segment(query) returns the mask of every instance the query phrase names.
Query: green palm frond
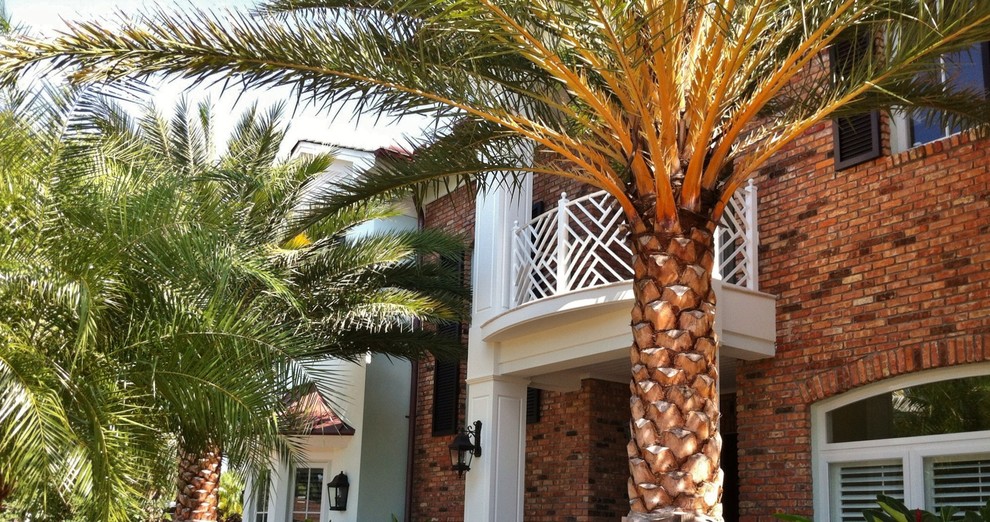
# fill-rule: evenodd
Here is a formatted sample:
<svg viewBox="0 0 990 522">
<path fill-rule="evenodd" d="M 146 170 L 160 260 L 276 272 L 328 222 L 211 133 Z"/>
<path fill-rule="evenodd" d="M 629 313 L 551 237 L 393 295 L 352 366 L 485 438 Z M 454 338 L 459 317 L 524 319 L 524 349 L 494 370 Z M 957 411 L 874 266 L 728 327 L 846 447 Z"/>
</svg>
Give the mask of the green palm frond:
<svg viewBox="0 0 990 522">
<path fill-rule="evenodd" d="M 439 234 L 410 232 L 364 236 L 355 232 L 364 222 L 397 216 L 395 206 L 381 201 L 328 213 L 298 232 L 290 226 L 332 158 L 321 156 L 280 163 L 274 160 L 284 134 L 279 109 L 248 111 L 227 151 L 216 158 L 207 135 L 213 120 L 206 105 L 183 102 L 168 116 L 152 111 L 134 119 L 116 103 L 89 91 L 51 91 L 33 98 L 16 95 L 0 114 L 16 125 L 0 139 L 1 148 L 31 161 L 0 163 L 6 185 L 0 196 L 16 210 L 3 218 L 10 223 L 0 265 L 0 476 L 17 478 L 12 506 L 36 517 L 43 510 L 67 510 L 87 520 L 124 520 L 148 506 L 154 490 L 167 497 L 175 467 L 163 471 L 161 459 L 173 460 L 178 446 L 187 451 L 219 446 L 234 468 L 262 470 L 278 455 L 292 462 L 300 454 L 285 393 L 315 381 L 328 394 L 342 387 L 341 376 L 327 361 L 352 359 L 373 349 L 399 358 L 458 351 L 453 342 L 430 343 L 431 334 L 419 323 L 452 321 L 463 316 L 466 293 L 455 274 L 441 270 L 434 259 L 461 253 L 459 241 Z M 56 109 L 40 106 L 59 99 Z"/>
<path fill-rule="evenodd" d="M 444 122 L 495 127 L 503 136 L 487 138 L 492 146 L 525 139 L 560 156 L 560 166 L 546 165 L 541 171 L 580 179 L 613 193 L 631 221 L 674 223 L 677 209 L 718 215 L 726 199 L 770 157 L 816 123 L 857 109 L 896 106 L 911 110 L 932 109 L 949 124 L 966 125 L 990 119 L 982 99 L 922 82 L 938 56 L 990 39 L 990 6 L 985 2 L 891 0 L 802 2 L 797 0 L 765 0 L 714 4 L 684 0 L 609 2 L 578 0 L 451 2 L 447 0 L 373 1 L 313 1 L 270 1 L 253 16 L 192 11 L 183 15 L 150 10 L 113 33 L 94 23 L 76 23 L 65 36 L 49 41 L 21 39 L 0 53 L 0 72 L 10 75 L 36 65 L 75 69 L 77 80 L 96 81 L 162 73 L 202 79 L 232 79 L 246 87 L 295 86 L 301 95 L 325 106 L 354 100 L 362 111 L 381 114 L 418 113 L 433 115 Z M 463 157 L 460 166 L 375 177 L 362 193 L 381 193 L 459 174 L 481 180 L 519 155 L 497 154 L 491 167 Z M 845 75 L 828 80 L 824 53 L 849 29 L 886 42 Z M 657 198 L 648 210 L 632 204 L 639 197 Z"/>
</svg>

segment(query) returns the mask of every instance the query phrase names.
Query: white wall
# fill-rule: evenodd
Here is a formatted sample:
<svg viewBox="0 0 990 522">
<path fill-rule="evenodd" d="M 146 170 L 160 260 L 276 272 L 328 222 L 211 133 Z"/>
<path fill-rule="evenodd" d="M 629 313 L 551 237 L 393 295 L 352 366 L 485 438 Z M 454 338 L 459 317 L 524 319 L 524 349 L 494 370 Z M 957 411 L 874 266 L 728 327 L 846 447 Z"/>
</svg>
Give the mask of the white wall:
<svg viewBox="0 0 990 522">
<path fill-rule="evenodd" d="M 408 453 L 410 385 L 411 381 L 411 365 L 408 361 L 392 359 L 377 354 L 367 369 L 365 392 L 365 404 L 364 429 L 358 433 L 362 440 L 360 488 L 363 493 L 358 500 L 357 509 L 361 521 L 389 522 L 393 514 L 400 520 L 404 520 L 405 508 L 406 476 Z"/>
<path fill-rule="evenodd" d="M 323 502 L 320 522 L 356 522 L 364 518 L 359 516 L 357 506 L 360 495 L 362 439 L 360 435 L 365 429 L 363 392 L 365 388 L 367 371 L 363 362 L 358 364 L 342 361 L 328 361 L 325 368 L 335 373 L 334 383 L 328 385 L 333 388 L 334 411 L 349 425 L 355 429 L 357 435 L 314 435 L 304 437 L 303 456 L 297 464 L 301 467 L 322 468 L 324 476 L 321 491 Z M 286 522 L 290 519 L 294 470 L 284 463 L 277 463 L 272 471 L 272 488 L 268 505 L 269 513 L 268 522 Z M 349 497 L 346 511 L 329 511 L 326 485 L 340 471 L 345 471 L 350 483 Z M 249 485 L 245 500 L 245 520 L 253 522 L 256 511 L 252 489 Z M 327 387 L 328 383 L 321 383 L 322 387 Z"/>
</svg>

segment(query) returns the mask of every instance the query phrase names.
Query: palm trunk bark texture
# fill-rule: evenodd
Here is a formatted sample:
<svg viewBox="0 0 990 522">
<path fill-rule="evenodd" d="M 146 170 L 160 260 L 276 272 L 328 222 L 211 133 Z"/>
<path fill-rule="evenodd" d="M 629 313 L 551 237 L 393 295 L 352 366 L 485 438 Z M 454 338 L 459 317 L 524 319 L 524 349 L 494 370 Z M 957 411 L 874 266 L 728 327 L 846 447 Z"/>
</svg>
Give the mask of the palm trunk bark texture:
<svg viewBox="0 0 990 522">
<path fill-rule="evenodd" d="M 0 515 L 6 511 L 6 500 L 13 492 L 13 486 L 12 482 L 5 481 L 4 476 L 0 473 Z"/>
<path fill-rule="evenodd" d="M 180 449 L 180 458 L 177 482 L 178 489 L 175 513 L 172 519 L 176 522 L 214 522 L 218 520 L 218 500 L 222 455 L 219 450 L 209 450 L 198 453 L 185 451 Z"/>
<path fill-rule="evenodd" d="M 699 220 L 691 227 L 682 218 L 680 231 L 672 233 L 653 233 L 643 226 L 633 227 L 632 245 L 634 254 L 635 301 L 631 321 L 634 343 L 631 348 L 631 440 L 627 447 L 631 475 L 628 484 L 630 503 L 629 521 L 721 519 L 722 472 L 720 468 L 721 437 L 718 430 L 717 341 L 713 328 L 716 301 L 712 285 L 714 222 Z"/>
</svg>

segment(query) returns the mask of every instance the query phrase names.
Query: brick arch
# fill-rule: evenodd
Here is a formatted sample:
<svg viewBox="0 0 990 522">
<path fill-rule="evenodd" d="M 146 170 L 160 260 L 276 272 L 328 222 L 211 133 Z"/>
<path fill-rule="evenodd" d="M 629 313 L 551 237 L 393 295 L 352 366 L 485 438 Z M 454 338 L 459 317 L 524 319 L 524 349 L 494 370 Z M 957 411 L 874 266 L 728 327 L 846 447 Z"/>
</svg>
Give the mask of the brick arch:
<svg viewBox="0 0 990 522">
<path fill-rule="evenodd" d="M 845 392 L 857 387 L 897 376 L 925 370 L 979 362 L 990 361 L 990 334 L 974 334 L 921 343 L 870 354 L 850 362 L 843 366 L 828 369 L 812 376 L 802 383 L 800 393 L 807 405 Z"/>
</svg>

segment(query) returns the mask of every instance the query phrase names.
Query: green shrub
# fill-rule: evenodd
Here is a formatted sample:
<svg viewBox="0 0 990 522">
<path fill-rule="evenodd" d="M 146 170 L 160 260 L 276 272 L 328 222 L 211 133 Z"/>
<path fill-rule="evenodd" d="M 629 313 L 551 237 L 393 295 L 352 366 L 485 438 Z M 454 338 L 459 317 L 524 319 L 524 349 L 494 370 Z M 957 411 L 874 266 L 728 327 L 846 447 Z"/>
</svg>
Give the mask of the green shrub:
<svg viewBox="0 0 990 522">
<path fill-rule="evenodd" d="M 935 513 L 920 509 L 910 509 L 900 500 L 884 495 L 877 495 L 877 502 L 879 508 L 871 508 L 863 511 L 864 521 L 869 522 L 947 522 L 951 521 L 962 522 L 990 522 L 990 499 L 983 508 L 973 511 L 960 512 L 958 508 L 947 506 Z M 787 522 L 813 522 L 810 518 L 798 515 L 784 514 L 774 514 L 777 519 Z"/>
</svg>

